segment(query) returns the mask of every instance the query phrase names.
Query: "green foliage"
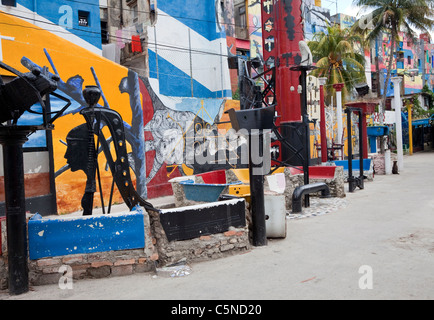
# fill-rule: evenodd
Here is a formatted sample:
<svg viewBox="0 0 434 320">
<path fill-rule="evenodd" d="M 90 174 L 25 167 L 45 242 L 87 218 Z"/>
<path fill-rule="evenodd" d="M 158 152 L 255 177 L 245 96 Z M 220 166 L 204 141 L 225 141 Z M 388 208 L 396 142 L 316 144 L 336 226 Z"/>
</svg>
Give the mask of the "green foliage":
<svg viewBox="0 0 434 320">
<path fill-rule="evenodd" d="M 411 97 L 403 100 L 404 106 L 409 107 L 407 106 L 411 106 L 412 116 L 413 119 L 420 119 L 424 118 L 429 117 L 430 113 L 430 112 L 425 110 L 421 105 L 419 99 L 419 95 L 415 95 Z"/>
<path fill-rule="evenodd" d="M 434 107 L 434 92 L 429 89 L 428 85 L 425 85 L 422 90 L 422 93 L 424 93 L 424 95 L 428 96 L 429 102 L 429 111 L 431 114 L 434 113 L 434 110 L 432 110 Z"/>
<path fill-rule="evenodd" d="M 236 92 L 233 93 L 232 98 L 234 100 L 240 100 L 240 91 L 238 87 L 236 91 Z"/>
<path fill-rule="evenodd" d="M 327 33 L 321 32 L 315 34 L 313 40 L 308 44 L 313 56 L 315 62 L 318 69 L 313 70 L 311 74 L 316 77 L 327 77 L 327 82 L 325 86 L 325 95 L 326 103 L 330 103 L 331 97 L 335 95 L 334 84 L 345 83 L 342 93 L 344 103 L 346 98 L 353 88 L 355 84 L 366 82 L 365 69 L 364 70 L 365 58 L 363 51 L 363 40 L 360 36 L 350 33 L 348 29 L 342 29 L 337 25 L 327 27 Z"/>
</svg>

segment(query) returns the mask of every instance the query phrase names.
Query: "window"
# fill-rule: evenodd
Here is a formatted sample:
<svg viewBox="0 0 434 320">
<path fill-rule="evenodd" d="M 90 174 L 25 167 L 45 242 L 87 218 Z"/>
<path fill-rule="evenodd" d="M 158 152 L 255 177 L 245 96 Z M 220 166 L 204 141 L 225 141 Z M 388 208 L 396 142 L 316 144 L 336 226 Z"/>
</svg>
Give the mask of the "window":
<svg viewBox="0 0 434 320">
<path fill-rule="evenodd" d="M 83 27 L 87 27 L 90 25 L 89 18 L 89 14 L 91 14 L 87 11 L 83 11 L 79 10 L 78 13 L 78 25 Z"/>
<path fill-rule="evenodd" d="M 404 52 L 399 52 L 398 55 L 398 59 L 400 60 L 404 60 Z"/>
<path fill-rule="evenodd" d="M 132 19 L 133 23 L 137 23 L 138 19 L 138 11 L 137 2 L 135 3 L 131 6 Z"/>
<path fill-rule="evenodd" d="M 242 28 L 246 28 L 247 26 L 246 13 L 246 9 L 243 5 L 242 7 L 239 7 L 240 26 L 238 27 Z"/>
<path fill-rule="evenodd" d="M 102 44 L 107 44 L 109 43 L 109 39 L 108 26 L 107 21 L 102 21 L 101 19 L 101 38 Z"/>
<path fill-rule="evenodd" d="M 1 4 L 7 6 L 11 6 L 16 7 L 16 0 L 1 0 Z"/>
<path fill-rule="evenodd" d="M 411 56 L 408 56 L 407 59 L 407 64 L 410 66 L 412 62 Z"/>
</svg>

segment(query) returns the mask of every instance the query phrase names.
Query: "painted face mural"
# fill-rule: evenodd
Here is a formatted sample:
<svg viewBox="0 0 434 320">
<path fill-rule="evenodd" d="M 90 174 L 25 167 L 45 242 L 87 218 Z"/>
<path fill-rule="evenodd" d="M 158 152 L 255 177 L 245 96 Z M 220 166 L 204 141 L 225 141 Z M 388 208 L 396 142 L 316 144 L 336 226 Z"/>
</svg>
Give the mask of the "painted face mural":
<svg viewBox="0 0 434 320">
<path fill-rule="evenodd" d="M 86 123 L 72 129 L 68 134 L 66 138 L 67 144 L 67 150 L 64 156 L 69 167 L 69 169 L 73 172 L 80 170 L 86 171 L 87 157 L 88 150 L 89 134 L 88 129 Z"/>
</svg>

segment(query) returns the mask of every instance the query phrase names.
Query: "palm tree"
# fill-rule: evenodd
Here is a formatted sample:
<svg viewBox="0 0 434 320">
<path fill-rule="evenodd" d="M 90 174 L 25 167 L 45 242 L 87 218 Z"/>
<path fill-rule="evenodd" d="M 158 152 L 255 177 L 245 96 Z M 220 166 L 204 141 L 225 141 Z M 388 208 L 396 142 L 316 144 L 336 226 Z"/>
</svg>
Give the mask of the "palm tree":
<svg viewBox="0 0 434 320">
<path fill-rule="evenodd" d="M 317 69 L 313 70 L 311 74 L 316 77 L 327 77 L 328 81 L 325 86 L 325 95 L 326 101 L 329 105 L 332 96 L 336 93 L 333 88 L 333 84 L 344 83 L 345 85 L 342 91 L 342 97 L 343 101 L 353 89 L 356 84 L 366 81 L 365 70 L 364 71 L 365 58 L 362 50 L 363 38 L 358 35 L 351 34 L 348 29 L 342 29 L 337 25 L 327 27 L 327 32 L 320 32 L 315 34 L 312 40 L 308 44 L 313 56 Z M 355 49 L 360 47 L 360 50 Z"/>
<path fill-rule="evenodd" d="M 363 17 L 353 25 L 352 32 L 366 35 L 366 41 L 376 40 L 384 32 L 389 33 L 391 38 L 391 55 L 389 58 L 386 81 L 384 86 L 384 90 L 382 98 L 382 104 L 385 105 L 387 94 L 387 88 L 389 84 L 391 76 L 391 72 L 393 64 L 395 47 L 397 42 L 399 42 L 399 35 L 402 31 L 408 39 L 415 43 L 417 37 L 416 30 L 423 32 L 427 32 L 432 29 L 434 24 L 433 15 L 434 0 L 353 0 L 355 5 L 362 7 L 362 10 L 373 10 L 369 16 L 373 20 L 369 21 L 370 28 L 364 27 L 368 24 L 364 21 L 367 17 Z"/>
</svg>

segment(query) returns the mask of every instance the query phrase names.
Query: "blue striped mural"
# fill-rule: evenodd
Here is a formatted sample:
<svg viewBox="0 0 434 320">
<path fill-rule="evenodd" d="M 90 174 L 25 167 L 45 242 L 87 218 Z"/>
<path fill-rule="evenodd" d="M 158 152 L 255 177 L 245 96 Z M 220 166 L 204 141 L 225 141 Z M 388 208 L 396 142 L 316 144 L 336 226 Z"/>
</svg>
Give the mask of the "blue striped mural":
<svg viewBox="0 0 434 320">
<path fill-rule="evenodd" d="M 170 1 L 162 1 L 158 2 L 158 9 L 165 12 L 165 13 L 178 20 L 210 41 L 216 40 L 224 36 L 217 28 L 217 17 L 215 4 L 216 0 L 191 0 L 187 1 L 177 0 L 172 0 Z"/>
<path fill-rule="evenodd" d="M 163 1 L 158 3 L 158 20 L 155 28 L 148 28 L 149 44 L 149 62 L 150 78 L 158 79 L 159 89 L 158 94 L 173 97 L 192 97 L 202 99 L 228 98 L 232 96 L 227 56 L 228 50 L 224 28 L 220 27 L 218 18 L 220 8 L 216 6 L 216 0 L 173 0 L 171 1 Z"/>
</svg>

